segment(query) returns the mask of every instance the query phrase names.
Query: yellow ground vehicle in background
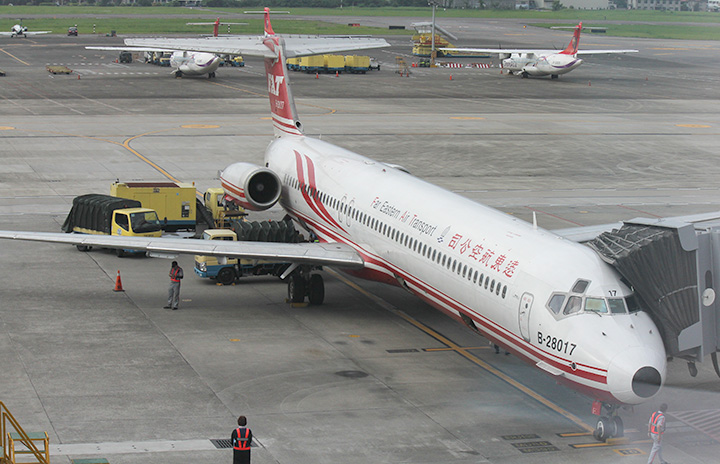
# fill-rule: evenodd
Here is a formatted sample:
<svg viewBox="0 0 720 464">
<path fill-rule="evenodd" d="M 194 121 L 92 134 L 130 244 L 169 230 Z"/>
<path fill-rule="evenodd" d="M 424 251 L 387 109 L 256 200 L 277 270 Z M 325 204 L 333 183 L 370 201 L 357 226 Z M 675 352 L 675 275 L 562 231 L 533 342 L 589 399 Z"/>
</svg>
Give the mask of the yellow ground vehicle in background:
<svg viewBox="0 0 720 464">
<path fill-rule="evenodd" d="M 115 197 L 131 199 L 139 201 L 143 207 L 155 210 L 166 231 L 174 231 L 182 229 L 194 230 L 197 222 L 196 213 L 197 203 L 195 186 L 193 184 L 164 181 L 165 182 L 128 182 L 124 183 L 116 182 L 111 185 L 110 194 Z"/>
<path fill-rule="evenodd" d="M 149 208 L 143 208 L 140 201 L 99 194 L 90 194 L 77 197 L 73 201 L 73 206 L 62 227 L 63 232 L 99 235 L 111 235 L 145 237 L 160 237 L 162 233 L 162 227 L 156 212 Z M 128 253 L 134 253 L 134 250 L 116 249 L 117 254 L 121 257 Z M 91 247 L 78 244 L 77 248 L 81 251 L 89 251 Z"/>
</svg>

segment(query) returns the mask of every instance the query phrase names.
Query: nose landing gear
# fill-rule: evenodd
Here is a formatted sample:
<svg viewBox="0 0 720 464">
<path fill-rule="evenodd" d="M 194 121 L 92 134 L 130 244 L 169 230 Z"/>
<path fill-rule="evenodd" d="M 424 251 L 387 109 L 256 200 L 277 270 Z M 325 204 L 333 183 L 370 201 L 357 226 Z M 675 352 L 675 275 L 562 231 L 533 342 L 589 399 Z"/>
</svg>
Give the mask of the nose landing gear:
<svg viewBox="0 0 720 464">
<path fill-rule="evenodd" d="M 607 408 L 607 414 L 598 419 L 593 435 L 596 440 L 604 442 L 611 438 L 616 438 L 624 436 L 624 427 L 623 422 L 618 413 L 619 406 L 603 403 L 603 407 Z"/>
</svg>

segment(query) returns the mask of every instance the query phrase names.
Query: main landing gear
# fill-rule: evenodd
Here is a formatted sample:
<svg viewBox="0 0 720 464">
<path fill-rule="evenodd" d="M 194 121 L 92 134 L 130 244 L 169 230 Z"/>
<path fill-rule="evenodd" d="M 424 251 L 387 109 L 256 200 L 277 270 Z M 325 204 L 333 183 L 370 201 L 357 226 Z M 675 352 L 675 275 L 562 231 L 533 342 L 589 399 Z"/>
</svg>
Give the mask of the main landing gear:
<svg viewBox="0 0 720 464">
<path fill-rule="evenodd" d="M 598 419 L 593 435 L 596 440 L 604 442 L 611 438 L 616 438 L 624 436 L 624 427 L 623 422 L 618 413 L 619 406 L 603 403 L 603 407 L 607 410 L 607 414 Z"/>
<path fill-rule="evenodd" d="M 301 303 L 305 301 L 306 296 L 310 304 L 317 305 L 321 305 L 324 300 L 324 281 L 322 275 L 318 274 L 311 274 L 310 269 L 306 269 L 302 267 L 298 267 L 288 277 L 288 301 L 292 303 Z"/>
</svg>

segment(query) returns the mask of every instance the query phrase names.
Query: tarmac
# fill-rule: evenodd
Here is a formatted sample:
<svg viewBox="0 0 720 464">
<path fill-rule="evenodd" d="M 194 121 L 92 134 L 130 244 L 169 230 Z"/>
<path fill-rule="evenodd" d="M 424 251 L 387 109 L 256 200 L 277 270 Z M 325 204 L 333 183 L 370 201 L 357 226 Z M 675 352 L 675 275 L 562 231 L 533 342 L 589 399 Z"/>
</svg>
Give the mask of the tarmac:
<svg viewBox="0 0 720 464">
<path fill-rule="evenodd" d="M 720 439 L 717 402 L 720 383 L 708 359 L 691 379 L 684 361 L 671 361 L 667 385 L 655 399 L 622 413 L 628 440 L 600 447 L 585 431 L 594 425 L 590 399 L 554 383 L 550 377 L 510 356 L 495 354 L 488 342 L 400 289 L 355 279 L 329 268 L 325 271 L 326 301 L 322 306 L 292 307 L 286 303 L 286 285 L 274 277 L 249 277 L 230 287 L 193 276 L 193 256 L 178 259 L 185 270 L 179 311 L 165 310 L 170 262 L 138 257 L 120 259 L 108 250 L 83 253 L 64 245 L 1 242 L 0 255 L 0 399 L 28 431 L 48 431 L 52 463 L 105 459 L 111 463 L 229 463 L 232 451 L 212 440 L 228 439 L 239 414 L 247 416 L 254 435 L 253 463 L 346 463 L 645 463 L 651 445 L 645 433 L 648 416 L 661 401 L 670 404 L 664 456 L 668 462 L 704 463 L 717 461 Z M 585 34 L 580 48 L 637 48 L 638 55 L 590 56 L 580 68 L 558 79 L 509 77 L 496 68 L 410 68 L 410 75 L 398 74 L 397 56 L 411 63 L 409 38 L 390 36 L 391 49 L 368 51 L 381 62 L 381 70 L 362 75 L 291 74 L 292 89 L 306 133 L 379 160 L 402 165 L 417 176 L 530 222 L 535 211 L 540 226 L 549 229 L 614 222 L 635 217 L 663 217 L 720 210 L 717 151 L 720 140 L 720 44 L 714 42 L 624 39 Z M 175 179 L 195 183 L 199 191 L 218 186 L 217 171 L 238 160 L 259 163 L 272 134 L 262 63 L 249 57 L 244 68 L 220 68 L 217 79 L 170 77 L 169 70 L 142 63 L 119 64 L 112 53 L 84 50 L 84 45 L 120 45 L 122 39 L 80 33 L 80 37 L 48 36 L 0 41 L 0 131 L 0 229 L 59 231 L 75 195 L 108 192 L 111 182 Z M 571 34 L 522 26 L 518 21 L 456 19 L 441 24 L 460 37 L 459 46 L 564 48 Z M 49 75 L 45 65 L 65 65 L 74 71 L 68 75 Z M 284 213 L 275 207 L 252 218 L 280 218 Z M 112 291 L 119 270 L 124 292 Z M 398 23 L 398 18 L 372 19 L 380 24 Z"/>
</svg>

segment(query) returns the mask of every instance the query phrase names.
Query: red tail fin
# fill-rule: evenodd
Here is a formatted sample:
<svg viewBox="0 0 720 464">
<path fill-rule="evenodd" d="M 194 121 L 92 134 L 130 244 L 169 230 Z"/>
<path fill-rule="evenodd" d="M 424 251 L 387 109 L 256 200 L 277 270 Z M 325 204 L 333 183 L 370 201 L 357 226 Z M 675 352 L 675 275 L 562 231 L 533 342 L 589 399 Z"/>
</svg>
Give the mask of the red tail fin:
<svg viewBox="0 0 720 464">
<path fill-rule="evenodd" d="M 269 9 L 265 7 L 265 30 L 267 37 L 262 41 L 272 54 L 264 59 L 268 86 L 268 92 L 275 135 L 279 137 L 285 135 L 303 135 L 302 126 L 298 119 L 288 79 L 283 38 L 274 35 L 269 16 Z"/>
<path fill-rule="evenodd" d="M 581 29 L 582 31 L 582 21 L 575 27 L 574 31 L 573 36 L 567 48 L 559 53 L 569 55 L 575 55 L 577 52 L 579 44 Z"/>
<path fill-rule="evenodd" d="M 213 36 L 217 38 L 219 34 L 219 30 L 220 18 L 217 18 L 214 24 L 213 32 Z"/>
<path fill-rule="evenodd" d="M 264 7 L 264 25 L 265 35 L 268 36 L 274 36 L 275 34 L 272 28 L 270 21 L 270 11 L 268 7 Z"/>
</svg>

